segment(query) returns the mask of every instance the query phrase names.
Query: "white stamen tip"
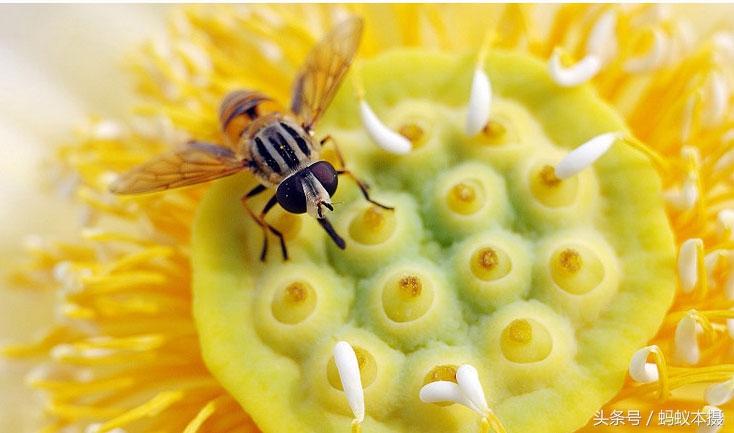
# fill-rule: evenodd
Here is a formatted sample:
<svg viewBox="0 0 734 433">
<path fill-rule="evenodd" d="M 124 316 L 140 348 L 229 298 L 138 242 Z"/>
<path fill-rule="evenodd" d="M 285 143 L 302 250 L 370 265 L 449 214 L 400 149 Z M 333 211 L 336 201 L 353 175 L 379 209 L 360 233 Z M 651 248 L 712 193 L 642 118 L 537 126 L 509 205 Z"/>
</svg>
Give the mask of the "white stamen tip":
<svg viewBox="0 0 734 433">
<path fill-rule="evenodd" d="M 702 249 L 703 244 L 701 239 L 694 238 L 686 240 L 681 246 L 678 259 L 678 272 L 681 289 L 684 293 L 690 293 L 695 287 L 698 281 L 698 259 L 699 249 Z"/>
<path fill-rule="evenodd" d="M 426 403 L 444 403 L 446 402 L 457 403 L 469 408 L 483 415 L 482 411 L 473 404 L 462 391 L 460 387 L 457 383 L 449 381 L 435 381 L 427 384 L 422 387 L 419 393 L 419 398 Z"/>
<path fill-rule="evenodd" d="M 618 49 L 618 44 L 615 32 L 617 21 L 617 14 L 613 9 L 603 14 L 596 22 L 587 40 L 586 49 L 586 53 L 599 56 L 603 64 L 607 64 L 616 56 Z"/>
<path fill-rule="evenodd" d="M 715 406 L 710 406 L 706 405 L 701 412 L 702 412 L 704 416 L 703 419 L 705 422 L 698 424 L 697 433 L 715 433 L 720 430 L 724 423 L 724 412 L 719 408 Z"/>
<path fill-rule="evenodd" d="M 358 361 L 354 350 L 350 344 L 343 341 L 338 341 L 334 348 L 334 359 L 347 400 L 357 422 L 361 423 L 364 419 L 365 414 L 364 397 Z"/>
<path fill-rule="evenodd" d="M 665 58 L 665 54 L 668 48 L 668 41 L 666 37 L 660 29 L 654 29 L 652 33 L 653 39 L 653 44 L 650 50 L 646 53 L 638 57 L 631 58 L 624 63 L 624 70 L 629 73 L 640 73 L 653 70 L 661 65 Z"/>
<path fill-rule="evenodd" d="M 552 55 L 548 62 L 548 67 L 549 75 L 555 83 L 563 87 L 573 87 L 584 83 L 590 80 L 601 70 L 602 62 L 599 56 L 594 54 L 589 54 L 574 65 L 567 67 L 563 66 L 561 62 L 561 53 L 557 49 Z"/>
<path fill-rule="evenodd" d="M 644 383 L 656 382 L 659 378 L 659 372 L 656 364 L 648 362 L 647 361 L 650 354 L 658 350 L 658 346 L 648 346 L 638 350 L 631 359 L 629 369 L 630 377 L 637 382 Z"/>
<path fill-rule="evenodd" d="M 478 134 L 486 125 L 489 119 L 492 96 L 491 84 L 487 75 L 480 67 L 477 67 L 474 72 L 465 126 L 465 131 L 466 135 L 472 137 Z"/>
<path fill-rule="evenodd" d="M 620 138 L 620 134 L 612 132 L 602 134 L 593 138 L 574 149 L 555 166 L 555 176 L 560 179 L 566 179 L 578 173 L 589 166 L 606 153 L 614 142 Z"/>
<path fill-rule="evenodd" d="M 727 113 L 727 109 L 729 105 L 730 95 L 730 91 L 725 77 L 720 72 L 713 72 L 708 76 L 704 90 L 706 95 L 705 99 L 706 103 L 705 110 L 701 118 L 704 126 L 711 127 L 719 124 Z"/>
<path fill-rule="evenodd" d="M 676 359 L 691 365 L 697 364 L 700 358 L 700 352 L 697 337 L 699 333 L 703 330 L 700 324 L 696 320 L 695 316 L 696 312 L 692 309 L 679 321 L 676 327 L 674 335 L 674 354 Z"/>
<path fill-rule="evenodd" d="M 487 404 L 483 389 L 480 383 L 477 370 L 472 366 L 467 364 L 458 368 L 456 372 L 456 378 L 457 382 L 445 381 L 437 381 L 426 384 L 420 390 L 419 397 L 423 402 L 430 403 L 449 402 L 461 404 L 483 416 L 487 417 L 491 412 Z"/>
<path fill-rule="evenodd" d="M 733 378 L 722 383 L 713 384 L 706 389 L 704 397 L 707 403 L 714 406 L 728 403 L 734 396 L 734 378 Z"/>
<path fill-rule="evenodd" d="M 685 180 L 681 189 L 677 190 L 669 190 L 664 193 L 665 198 L 670 205 L 676 209 L 681 210 L 687 210 L 692 208 L 697 203 L 699 196 L 699 190 L 695 179 L 690 178 Z"/>
<path fill-rule="evenodd" d="M 370 138 L 376 144 L 382 149 L 393 154 L 406 154 L 410 152 L 412 148 L 411 142 L 405 137 L 393 131 L 383 124 L 365 100 L 361 100 L 359 106 L 361 119 Z"/>
<path fill-rule="evenodd" d="M 479 379 L 477 370 L 472 366 L 467 364 L 461 366 L 457 369 L 456 376 L 457 381 L 460 388 L 469 401 L 471 401 L 476 408 L 479 409 L 479 413 L 485 416 L 490 412 L 489 408 L 487 404 L 483 389 Z"/>
<path fill-rule="evenodd" d="M 104 140 L 113 140 L 121 138 L 124 134 L 124 127 L 117 122 L 110 120 L 104 120 L 94 125 L 93 130 L 93 134 L 97 139 Z"/>
<path fill-rule="evenodd" d="M 717 215 L 717 222 L 720 235 L 727 231 L 731 231 L 730 236 L 734 236 L 734 209 L 722 209 Z"/>
<path fill-rule="evenodd" d="M 103 424 L 99 423 L 95 423 L 93 424 L 89 424 L 85 430 L 85 433 L 97 433 L 102 429 L 103 425 Z M 104 430 L 110 433 L 127 433 L 127 431 L 119 427 L 111 430 Z"/>
</svg>

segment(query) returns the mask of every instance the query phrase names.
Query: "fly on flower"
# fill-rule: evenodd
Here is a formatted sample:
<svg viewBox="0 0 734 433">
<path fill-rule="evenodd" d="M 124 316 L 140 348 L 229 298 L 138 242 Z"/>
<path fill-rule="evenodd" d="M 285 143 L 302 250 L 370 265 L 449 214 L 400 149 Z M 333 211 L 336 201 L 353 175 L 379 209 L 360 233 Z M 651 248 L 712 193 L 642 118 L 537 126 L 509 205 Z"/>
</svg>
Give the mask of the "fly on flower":
<svg viewBox="0 0 734 433">
<path fill-rule="evenodd" d="M 296 214 L 307 213 L 316 219 L 339 248 L 345 248 L 345 242 L 335 231 L 326 217 L 327 211 L 333 211 L 331 199 L 337 188 L 339 175 L 348 174 L 355 180 L 367 200 L 385 209 L 392 209 L 370 199 L 365 185 L 345 169 L 338 152 L 342 169 L 338 170 L 330 163 L 319 158 L 321 147 L 329 137 L 317 142 L 313 135 L 314 127 L 331 102 L 346 74 L 360 43 L 362 32 L 362 18 L 354 17 L 338 25 L 312 49 L 298 73 L 293 86 L 291 108 L 287 110 L 271 98 L 258 91 L 246 90 L 233 91 L 224 98 L 219 113 L 221 128 L 231 148 L 197 141 L 193 141 L 153 158 L 123 174 L 109 187 L 112 192 L 118 194 L 133 194 L 154 192 L 191 185 L 224 177 L 248 170 L 256 176 L 260 184 L 241 198 L 247 211 L 263 229 L 264 237 L 261 260 L 265 259 L 267 252 L 267 231 L 279 238 L 284 260 L 288 258 L 283 235 L 263 218 L 276 203 L 288 212 Z M 276 191 L 258 216 L 247 206 L 247 200 L 269 189 Z"/>
</svg>

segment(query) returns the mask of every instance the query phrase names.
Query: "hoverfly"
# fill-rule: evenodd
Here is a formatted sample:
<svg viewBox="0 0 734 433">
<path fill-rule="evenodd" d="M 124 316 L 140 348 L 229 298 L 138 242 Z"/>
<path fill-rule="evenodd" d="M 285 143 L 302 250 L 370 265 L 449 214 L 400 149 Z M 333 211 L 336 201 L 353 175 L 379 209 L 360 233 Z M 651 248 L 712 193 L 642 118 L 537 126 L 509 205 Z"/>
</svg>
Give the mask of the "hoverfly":
<svg viewBox="0 0 734 433">
<path fill-rule="evenodd" d="M 276 203 L 290 213 L 298 214 L 307 213 L 316 219 L 339 248 L 345 249 L 345 242 L 335 231 L 326 216 L 333 208 L 331 198 L 337 189 L 338 175 L 347 174 L 355 180 L 367 200 L 385 209 L 392 209 L 370 199 L 366 186 L 345 169 L 336 170 L 332 164 L 319 158 L 321 147 L 328 138 L 318 141 L 313 137 L 314 127 L 332 100 L 345 76 L 358 48 L 362 32 L 362 18 L 354 17 L 340 24 L 330 32 L 312 49 L 298 73 L 293 84 L 291 106 L 289 111 L 261 92 L 248 90 L 233 91 L 224 98 L 219 111 L 221 129 L 230 147 L 195 141 L 189 142 L 168 152 L 155 157 L 123 174 L 110 185 L 110 191 L 117 194 L 133 194 L 154 192 L 191 185 L 224 177 L 248 170 L 256 176 L 260 184 L 243 196 L 241 200 L 248 213 L 263 229 L 264 241 L 260 259 L 264 260 L 267 253 L 268 230 L 279 238 L 284 260 L 288 258 L 285 242 L 282 233 L 263 219 Z M 247 206 L 247 200 L 269 189 L 275 191 L 258 216 Z M 340 164 L 344 165 L 337 148 Z"/>
</svg>

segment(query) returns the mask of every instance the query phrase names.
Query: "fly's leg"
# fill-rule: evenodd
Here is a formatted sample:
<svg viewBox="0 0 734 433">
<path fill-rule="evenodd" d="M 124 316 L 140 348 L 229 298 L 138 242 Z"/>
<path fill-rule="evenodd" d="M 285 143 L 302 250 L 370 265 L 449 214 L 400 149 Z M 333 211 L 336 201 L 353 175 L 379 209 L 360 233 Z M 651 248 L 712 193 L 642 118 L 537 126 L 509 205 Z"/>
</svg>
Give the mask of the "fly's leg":
<svg viewBox="0 0 734 433">
<path fill-rule="evenodd" d="M 366 200 L 371 203 L 386 210 L 394 210 L 394 208 L 389 206 L 384 205 L 370 198 L 368 190 L 370 188 L 358 178 L 350 171 L 346 168 L 344 160 L 335 140 L 331 136 L 327 136 L 319 142 L 323 146 L 326 142 L 330 141 L 333 145 L 339 162 L 340 168 L 337 172 L 337 175 L 347 175 L 357 184 Z"/>
<path fill-rule="evenodd" d="M 279 239 L 283 257 L 283 260 L 288 260 L 288 256 L 284 238 L 281 232 L 264 220 L 265 216 L 277 202 L 276 196 L 274 194 L 268 201 L 259 215 L 255 215 L 251 208 L 247 205 L 247 200 L 261 193 L 267 189 L 264 185 L 258 185 L 240 199 L 249 215 L 259 224 L 263 231 L 263 245 L 260 257 L 260 261 L 265 261 L 268 247 L 268 231 L 274 234 Z"/>
</svg>

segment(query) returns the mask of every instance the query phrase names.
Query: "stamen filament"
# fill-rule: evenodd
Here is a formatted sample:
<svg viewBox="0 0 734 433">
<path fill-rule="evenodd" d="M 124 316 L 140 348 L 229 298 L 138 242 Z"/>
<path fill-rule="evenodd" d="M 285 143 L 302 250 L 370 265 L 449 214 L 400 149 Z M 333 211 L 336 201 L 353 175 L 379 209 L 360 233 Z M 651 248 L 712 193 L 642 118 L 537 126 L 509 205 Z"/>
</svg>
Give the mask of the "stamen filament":
<svg viewBox="0 0 734 433">
<path fill-rule="evenodd" d="M 622 139 L 624 143 L 628 144 L 631 147 L 639 151 L 649 158 L 650 160 L 661 172 L 666 173 L 670 172 L 670 166 L 669 162 L 658 153 L 650 147 L 644 144 L 638 140 L 634 138 L 625 135 Z"/>
</svg>

